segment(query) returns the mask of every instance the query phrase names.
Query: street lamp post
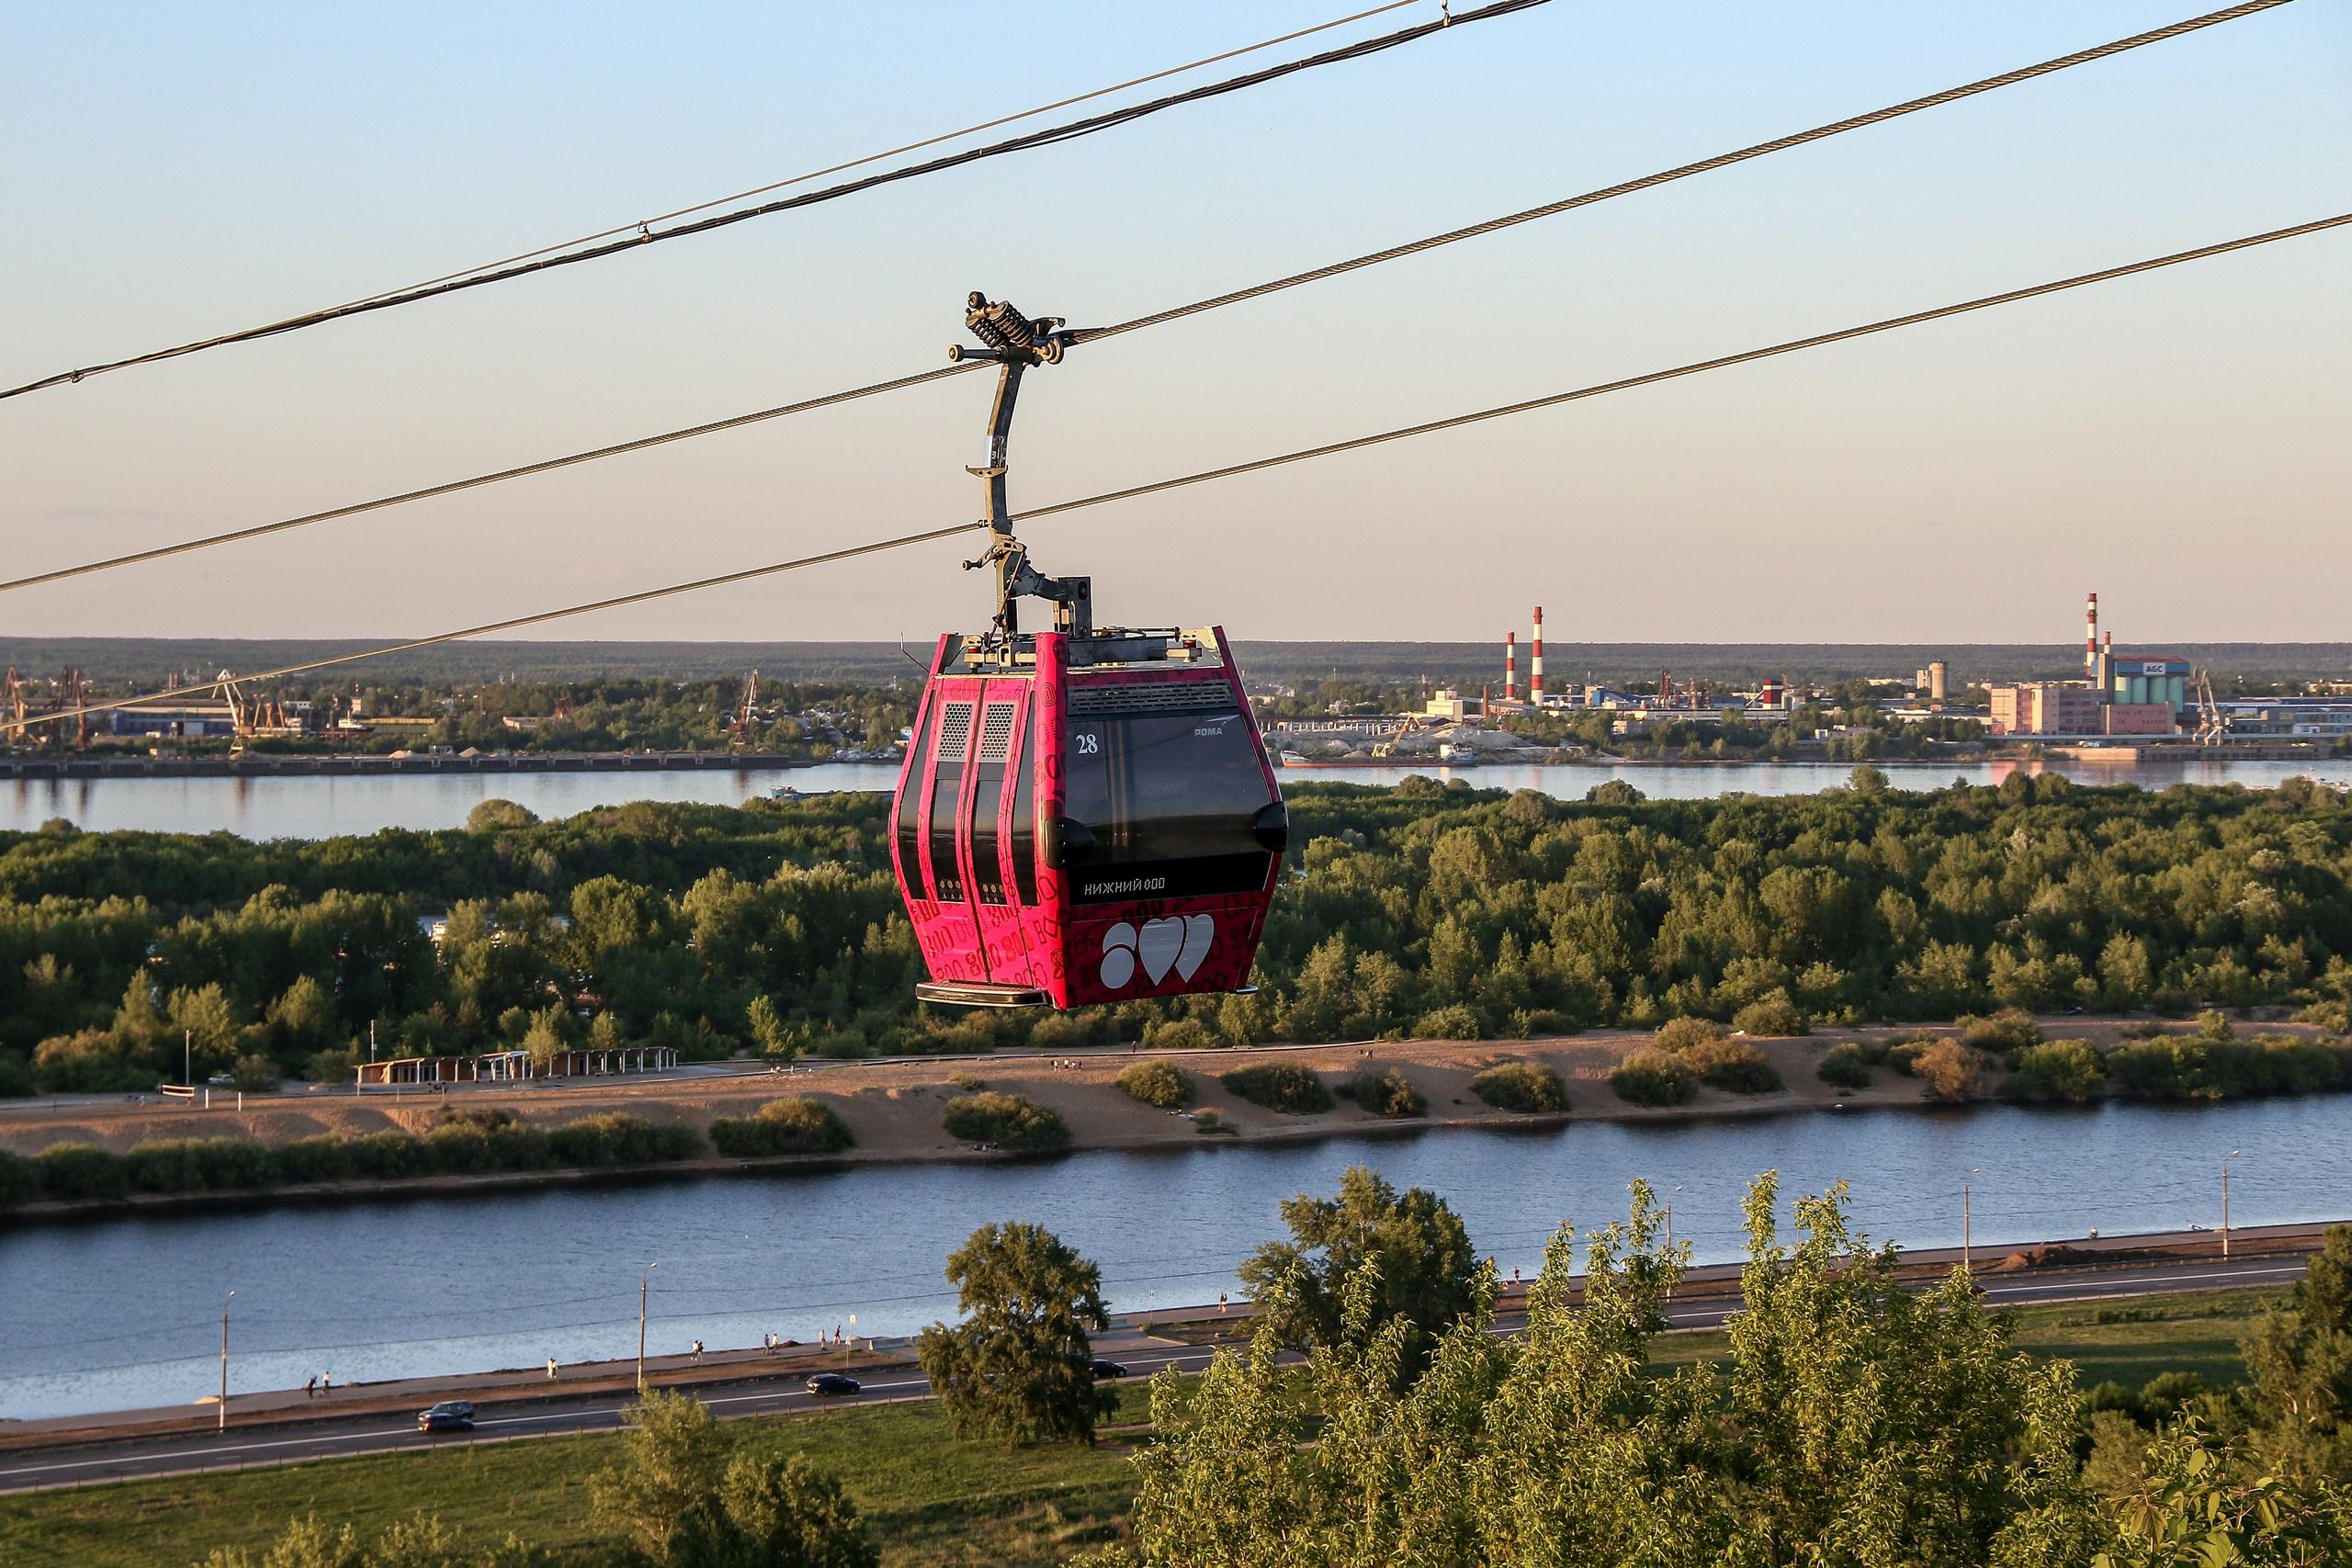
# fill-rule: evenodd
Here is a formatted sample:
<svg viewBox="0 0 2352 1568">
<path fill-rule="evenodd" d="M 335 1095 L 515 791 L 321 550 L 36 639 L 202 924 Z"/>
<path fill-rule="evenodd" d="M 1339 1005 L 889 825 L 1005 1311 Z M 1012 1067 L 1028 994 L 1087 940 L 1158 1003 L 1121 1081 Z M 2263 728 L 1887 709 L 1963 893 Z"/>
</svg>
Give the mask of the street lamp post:
<svg viewBox="0 0 2352 1568">
<path fill-rule="evenodd" d="M 224 1299 L 220 1330 L 220 1399 L 217 1416 L 216 1432 L 225 1433 L 225 1429 L 229 1393 L 229 1369 L 228 1365 L 230 1303 L 236 1292 L 232 1289 Z"/>
<path fill-rule="evenodd" d="M 1973 1235 L 1972 1184 L 1968 1178 L 1964 1178 L 1962 1190 L 1962 1270 L 1973 1273 Z M 1982 1168 L 1970 1168 L 1969 1178 L 1982 1173 Z"/>
<path fill-rule="evenodd" d="M 184 1029 L 184 1083 L 193 1089 L 192 1062 L 192 1029 Z"/>
<path fill-rule="evenodd" d="M 2230 1258 L 2231 1234 L 2230 1209 L 2230 1177 L 2229 1159 L 2242 1156 L 2242 1150 L 2233 1149 L 2221 1162 L 2222 1186 L 2221 1256 L 2225 1261 Z"/>
<path fill-rule="evenodd" d="M 647 1265 L 640 1281 L 640 1307 L 639 1325 L 636 1384 L 639 1392 L 641 1395 L 646 1389 L 646 1375 L 645 1371 L 647 1312 L 650 1274 L 658 1266 L 658 1261 Z"/>
</svg>

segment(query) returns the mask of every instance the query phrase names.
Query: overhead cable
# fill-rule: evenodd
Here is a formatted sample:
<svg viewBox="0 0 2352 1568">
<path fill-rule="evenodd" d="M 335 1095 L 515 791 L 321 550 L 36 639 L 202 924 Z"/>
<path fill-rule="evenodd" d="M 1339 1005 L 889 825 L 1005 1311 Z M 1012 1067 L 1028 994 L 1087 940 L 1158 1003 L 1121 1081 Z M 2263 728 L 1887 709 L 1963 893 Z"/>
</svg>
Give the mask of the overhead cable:
<svg viewBox="0 0 2352 1568">
<path fill-rule="evenodd" d="M 1479 223 L 1098 329 L 1082 329 L 1069 335 L 1080 341 L 1100 341 L 1391 261 L 1862 128 L 2089 62 L 2284 5 L 2291 0 L 2250 0 L 2240 5 L 1892 106 Z M 979 362 L 967 362 L 696 425 L 387 496 L 0 581 L 0 593 L 271 535 L 741 427 L 925 383 L 987 367 Z"/>
<path fill-rule="evenodd" d="M 343 302 L 341 309 L 461 278 L 628 233 L 918 151 L 1209 66 L 1426 1 L 1389 0 L 1385 4 L 1092 90 L 773 182 L 596 231 Z"/>
<path fill-rule="evenodd" d="M 2352 224 L 2352 212 L 2346 213 L 1850 327 L 1496 407 L 1018 512 L 1014 521 L 1042 518 L 1481 423 L 1996 307 Z M 986 522 L 972 521 L 564 607 L 242 675 L 243 682 L 268 681 L 503 631 L 758 579 L 987 529 Z M 218 689 L 218 681 L 73 707 L 0 724 L 0 730 L 20 731 L 33 726 L 135 705 L 202 694 Z"/>
<path fill-rule="evenodd" d="M 1545 4 L 1550 0 L 1493 0 L 1487 6 L 1227 79 L 989 144 L 859 177 L 847 182 L 659 230 L 635 225 L 623 238 L 385 294 L 177 345 L 54 374 L 0 391 L 0 400 L 85 379 L 92 376 L 275 335 L 602 257 L 842 197 L 882 186 L 1094 134 L 1181 106 L 1223 96 L 1308 70 L 1365 57 L 1466 24 L 1506 16 Z"/>
</svg>

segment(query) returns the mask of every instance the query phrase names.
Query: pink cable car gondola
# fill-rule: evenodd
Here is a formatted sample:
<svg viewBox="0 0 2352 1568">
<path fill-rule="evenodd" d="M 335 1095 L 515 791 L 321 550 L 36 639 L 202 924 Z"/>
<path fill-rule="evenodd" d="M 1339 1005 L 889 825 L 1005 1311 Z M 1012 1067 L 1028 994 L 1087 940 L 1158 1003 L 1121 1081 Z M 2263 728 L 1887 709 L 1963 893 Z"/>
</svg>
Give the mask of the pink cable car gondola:
<svg viewBox="0 0 2352 1568">
<path fill-rule="evenodd" d="M 916 992 L 924 1000 L 985 1006 L 1073 1005 L 1245 989 L 1288 839 L 1286 811 L 1222 629 L 1095 628 L 1089 580 L 1039 575 L 1012 535 L 1005 503 L 1005 454 L 1022 369 L 1057 361 L 1076 334 L 974 294 L 967 323 L 987 347 L 949 353 L 1001 362 L 988 464 L 973 470 L 987 486 L 993 544 L 977 562 L 997 568 L 998 612 L 989 633 L 944 635 L 935 645 L 894 801 L 893 865 L 932 979 Z M 1054 631 L 1021 633 L 1013 604 L 1024 594 L 1056 604 Z"/>
</svg>

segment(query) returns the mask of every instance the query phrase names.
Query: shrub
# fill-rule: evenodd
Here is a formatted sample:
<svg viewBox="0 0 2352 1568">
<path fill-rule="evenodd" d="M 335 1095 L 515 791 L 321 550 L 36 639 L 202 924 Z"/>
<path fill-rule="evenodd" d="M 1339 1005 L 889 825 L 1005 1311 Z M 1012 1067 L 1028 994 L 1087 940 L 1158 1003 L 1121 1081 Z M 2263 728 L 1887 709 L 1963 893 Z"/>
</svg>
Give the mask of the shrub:
<svg viewBox="0 0 2352 1568">
<path fill-rule="evenodd" d="M 0 1098 L 18 1098 L 31 1096 L 35 1091 L 35 1082 L 29 1060 L 26 1057 L 0 1052 Z"/>
<path fill-rule="evenodd" d="M 1229 1092 L 1245 1100 L 1276 1111 L 1296 1114 L 1320 1113 L 1333 1109 L 1333 1098 L 1319 1077 L 1309 1069 L 1291 1063 L 1266 1063 L 1221 1074 L 1219 1082 Z"/>
<path fill-rule="evenodd" d="M 1698 1017 L 1678 1017 L 1668 1021 L 1657 1030 L 1653 1043 L 1656 1049 L 1679 1054 L 1698 1045 L 1724 1038 L 1726 1032 L 1724 1025 L 1712 1019 Z"/>
<path fill-rule="evenodd" d="M 1906 1076 L 1916 1076 L 1915 1066 L 1918 1057 L 1930 1047 L 1940 1043 L 1939 1037 L 1923 1034 L 1890 1043 L 1886 1048 L 1883 1060 L 1894 1069 Z"/>
<path fill-rule="evenodd" d="M 40 1086 L 51 1091 L 97 1093 L 153 1089 L 159 1080 L 158 1073 L 105 1031 L 86 1030 L 77 1033 L 42 1040 L 36 1048 L 31 1065 Z"/>
<path fill-rule="evenodd" d="M 1142 1043 L 1156 1050 L 1179 1051 L 1197 1051 L 1221 1048 L 1221 1042 L 1197 1020 L 1186 1018 L 1164 1021 L 1148 1031 Z"/>
<path fill-rule="evenodd" d="M 944 1109 L 944 1130 L 960 1140 L 995 1145 L 1012 1149 L 1050 1149 L 1067 1145 L 1071 1135 L 1059 1114 L 1023 1097 L 996 1091 L 986 1091 L 952 1099 Z"/>
<path fill-rule="evenodd" d="M 1643 1049 L 1630 1055 L 1611 1073 L 1611 1089 L 1622 1099 L 1634 1105 L 1655 1107 L 1686 1104 L 1694 1095 L 1698 1075 L 1679 1055 L 1654 1049 Z"/>
<path fill-rule="evenodd" d="M 1705 1042 L 1681 1053 L 1683 1061 L 1709 1086 L 1736 1093 L 1756 1094 L 1780 1091 L 1786 1087 L 1782 1078 L 1759 1048 L 1742 1041 L 1723 1039 Z"/>
<path fill-rule="evenodd" d="M 1036 1022 L 1029 1033 L 1028 1043 L 1031 1047 L 1041 1052 L 1055 1053 L 1086 1047 L 1096 1043 L 1095 1033 L 1090 1022 L 1070 1015 L 1056 1013 L 1046 1016 Z"/>
<path fill-rule="evenodd" d="M 2018 1097 L 2028 1100 L 2081 1102 L 2097 1097 L 2104 1088 L 2105 1073 L 2098 1052 L 2088 1041 L 2075 1039 L 2026 1046 L 2018 1051 L 2007 1089 Z"/>
<path fill-rule="evenodd" d="M 199 1192 L 261 1187 L 274 1184 L 279 1178 L 279 1168 L 271 1151 L 253 1140 L 231 1138 L 163 1140 L 141 1144 L 121 1157 L 124 1173 L 131 1190 L 160 1193 Z"/>
<path fill-rule="evenodd" d="M 1190 1102 L 1194 1089 L 1191 1075 L 1169 1063 L 1158 1061 L 1138 1061 L 1125 1067 L 1117 1076 L 1118 1086 L 1134 1099 L 1148 1105 L 1165 1110 L 1180 1109 Z"/>
<path fill-rule="evenodd" d="M 235 1058 L 231 1074 L 234 1088 L 241 1092 L 251 1093 L 275 1092 L 280 1086 L 280 1078 L 275 1063 L 266 1055 L 255 1053 L 250 1053 Z"/>
<path fill-rule="evenodd" d="M 1420 1016 L 1413 1025 L 1412 1033 L 1418 1037 L 1435 1040 L 1474 1040 L 1482 1037 L 1483 1027 L 1477 1013 L 1465 1004 L 1453 1003 L 1434 1010 Z"/>
<path fill-rule="evenodd" d="M 1473 1092 L 1494 1108 L 1530 1113 L 1558 1112 L 1569 1109 L 1565 1085 L 1556 1072 L 1537 1063 L 1510 1062 L 1496 1065 L 1478 1074 L 1468 1085 Z"/>
<path fill-rule="evenodd" d="M 2006 1056 L 2043 1043 L 2042 1032 L 2031 1016 L 2020 1008 L 2009 1007 L 1988 1016 L 1964 1015 L 1958 1020 L 1962 1044 Z"/>
<path fill-rule="evenodd" d="M 1234 1129 L 1226 1122 L 1217 1111 L 1212 1109 L 1205 1109 L 1196 1112 L 1193 1118 L 1196 1134 L 1229 1134 Z"/>
<path fill-rule="evenodd" d="M 277 1148 L 280 1171 L 285 1180 L 294 1183 L 326 1182 L 348 1179 L 355 1171 L 349 1140 L 331 1134 L 320 1134 L 288 1143 Z"/>
<path fill-rule="evenodd" d="M 1842 1089 L 1860 1090 L 1868 1087 L 1872 1077 L 1871 1066 L 1862 1048 L 1857 1043 L 1849 1041 L 1832 1046 L 1816 1066 L 1816 1076 L 1823 1081 Z"/>
<path fill-rule="evenodd" d="M 311 1083 L 346 1085 L 353 1081 L 355 1070 L 360 1059 L 359 1053 L 347 1047 L 322 1050 L 310 1056 L 303 1068 L 303 1077 Z"/>
<path fill-rule="evenodd" d="M 29 1201 L 39 1195 L 40 1188 L 38 1169 L 32 1161 L 0 1149 L 0 1209 Z"/>
<path fill-rule="evenodd" d="M 386 1130 L 346 1141 L 345 1152 L 350 1178 L 368 1179 L 399 1179 L 430 1174 L 429 1156 L 422 1141 L 410 1134 L 395 1130 Z"/>
<path fill-rule="evenodd" d="M 495 1158 L 488 1129 L 473 1122 L 452 1122 L 431 1129 L 423 1137 L 429 1168 L 436 1172 L 446 1174 L 473 1174 L 495 1169 Z"/>
<path fill-rule="evenodd" d="M 1370 1114 L 1395 1119 L 1420 1116 L 1427 1111 L 1426 1099 L 1397 1068 L 1393 1066 L 1382 1071 L 1361 1073 L 1351 1085 L 1352 1096 L 1359 1107 Z"/>
<path fill-rule="evenodd" d="M 737 1157 L 835 1153 L 850 1147 L 854 1140 L 847 1125 L 831 1108 L 808 1096 L 773 1100 L 750 1118 L 717 1118 L 709 1127 L 710 1140 L 720 1154 Z"/>
<path fill-rule="evenodd" d="M 675 1123 L 656 1122 L 635 1115 L 616 1112 L 586 1116 L 554 1130 L 548 1136 L 549 1149 L 560 1163 L 587 1168 L 671 1162 L 694 1156 L 703 1149 L 703 1139 L 694 1128 Z"/>
<path fill-rule="evenodd" d="M 2220 1099 L 2221 1089 L 2213 1081 L 2205 1043 L 2190 1038 L 2167 1036 L 2137 1041 L 2116 1047 L 2105 1057 L 2105 1074 L 2119 1092 L 2138 1097 L 2163 1099 Z"/>
<path fill-rule="evenodd" d="M 1976 1098 L 1982 1093 L 1991 1057 L 1953 1039 L 1943 1039 L 1922 1048 L 1911 1061 L 1910 1075 L 1924 1081 L 1938 1099 L 1955 1102 Z"/>
<path fill-rule="evenodd" d="M 66 1143 L 49 1145 L 33 1156 L 42 1191 L 48 1198 L 62 1200 L 119 1198 L 129 1190 L 124 1161 L 112 1153 L 86 1144 Z"/>
<path fill-rule="evenodd" d="M 1763 1036 L 1799 1036 L 1809 1032 L 1809 1020 L 1783 990 L 1776 990 L 1739 1010 L 1733 1019 L 1734 1027 L 1743 1033 Z"/>
<path fill-rule="evenodd" d="M 949 1074 L 949 1084 L 972 1095 L 985 1089 L 985 1082 L 968 1071 L 959 1070 Z"/>
</svg>

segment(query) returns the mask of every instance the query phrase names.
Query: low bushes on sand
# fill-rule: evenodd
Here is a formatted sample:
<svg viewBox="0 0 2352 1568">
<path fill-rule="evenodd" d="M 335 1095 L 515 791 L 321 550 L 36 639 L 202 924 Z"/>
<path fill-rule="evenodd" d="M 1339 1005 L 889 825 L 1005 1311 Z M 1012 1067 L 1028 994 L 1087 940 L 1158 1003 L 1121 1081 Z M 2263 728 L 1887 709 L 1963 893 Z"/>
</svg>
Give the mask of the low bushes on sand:
<svg viewBox="0 0 2352 1568">
<path fill-rule="evenodd" d="M 1786 1088 L 1781 1075 L 1758 1048 L 1743 1041 L 1719 1038 L 1695 1045 L 1680 1053 L 1683 1062 L 1707 1085 L 1735 1093 L 1752 1094 L 1777 1092 Z"/>
<path fill-rule="evenodd" d="M 854 1140 L 846 1123 L 828 1106 L 811 1097 L 800 1096 L 771 1101 L 751 1117 L 714 1119 L 709 1130 L 711 1142 L 720 1154 L 737 1157 L 836 1153 L 850 1147 Z"/>
<path fill-rule="evenodd" d="M 1279 1112 L 1304 1114 L 1328 1111 L 1333 1108 L 1334 1099 L 1318 1076 L 1306 1068 L 1291 1063 L 1267 1063 L 1241 1068 L 1220 1075 L 1219 1081 L 1227 1091 L 1245 1100 Z"/>
<path fill-rule="evenodd" d="M 1697 1081 L 1697 1073 L 1680 1055 L 1647 1047 L 1631 1054 L 1610 1074 L 1611 1089 L 1623 1100 L 1636 1106 L 1663 1107 L 1685 1104 L 1694 1097 Z"/>
<path fill-rule="evenodd" d="M 1832 1046 L 1816 1066 L 1816 1076 L 1823 1081 L 1838 1088 L 1858 1090 L 1868 1087 L 1871 1080 L 1871 1064 L 1862 1047 L 1849 1040 Z"/>
<path fill-rule="evenodd" d="M 509 1110 L 449 1111 L 423 1135 L 390 1128 L 357 1137 L 321 1134 L 276 1146 L 233 1138 L 158 1140 L 119 1155 L 85 1144 L 60 1144 L 0 1168 L 0 1205 L 37 1201 L 115 1200 L 134 1193 L 175 1194 L 265 1190 L 281 1186 L 357 1180 L 391 1180 L 534 1170 L 562 1166 L 594 1168 L 667 1163 L 695 1156 L 706 1146 L 695 1129 L 624 1114 L 590 1116 L 548 1133 L 523 1122 Z"/>
<path fill-rule="evenodd" d="M 2099 1052 L 2086 1040 L 2072 1039 L 2029 1045 L 2018 1050 L 2007 1089 L 2019 1099 L 2040 1101 L 2082 1102 L 2098 1097 L 2105 1088 L 2105 1071 Z"/>
<path fill-rule="evenodd" d="M 1734 1026 L 1739 1032 L 1764 1037 L 1802 1036 L 1809 1032 L 1810 1020 L 1784 990 L 1777 989 L 1742 1008 L 1734 1016 Z"/>
<path fill-rule="evenodd" d="M 680 1124 L 657 1122 L 632 1114 L 615 1112 L 584 1117 L 555 1129 L 548 1136 L 549 1146 L 560 1162 L 589 1168 L 671 1162 L 692 1157 L 702 1148 L 702 1139 L 693 1128 Z"/>
<path fill-rule="evenodd" d="M 1164 1061 L 1137 1061 L 1122 1069 L 1117 1077 L 1118 1086 L 1132 1098 L 1147 1105 L 1164 1110 L 1181 1109 L 1190 1102 L 1194 1089 L 1191 1074 Z"/>
<path fill-rule="evenodd" d="M 1990 1078 L 1996 1058 L 1953 1039 L 1940 1039 L 1924 1047 L 1909 1060 L 1909 1075 L 1925 1082 L 1937 1099 L 1955 1102 L 1981 1098 Z"/>
<path fill-rule="evenodd" d="M 951 1135 L 967 1142 L 991 1144 L 1009 1149 L 1042 1150 L 1062 1147 L 1070 1141 L 1070 1133 L 1059 1114 L 1023 1097 L 999 1091 L 984 1091 L 950 1100 L 944 1111 L 944 1126 Z"/>
<path fill-rule="evenodd" d="M 1702 1043 L 1725 1038 L 1726 1029 L 1722 1023 L 1711 1018 L 1686 1016 L 1669 1020 L 1656 1032 L 1652 1043 L 1656 1049 L 1679 1055 Z"/>
<path fill-rule="evenodd" d="M 1468 1088 L 1479 1098 L 1498 1109 L 1531 1113 L 1559 1112 L 1569 1108 L 1564 1083 L 1557 1073 L 1539 1064 L 1527 1062 L 1507 1062 L 1489 1067 L 1473 1078 Z"/>
<path fill-rule="evenodd" d="M 1393 1066 L 1384 1070 L 1361 1074 L 1350 1084 L 1350 1095 L 1363 1111 L 1376 1116 L 1396 1119 L 1420 1116 L 1427 1111 L 1427 1100 L 1400 1070 Z"/>
</svg>

